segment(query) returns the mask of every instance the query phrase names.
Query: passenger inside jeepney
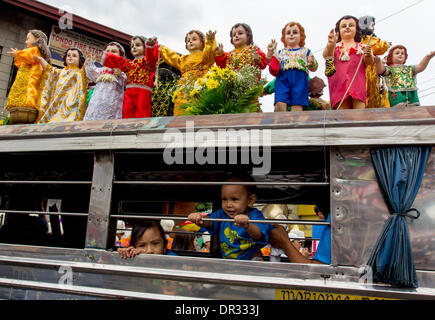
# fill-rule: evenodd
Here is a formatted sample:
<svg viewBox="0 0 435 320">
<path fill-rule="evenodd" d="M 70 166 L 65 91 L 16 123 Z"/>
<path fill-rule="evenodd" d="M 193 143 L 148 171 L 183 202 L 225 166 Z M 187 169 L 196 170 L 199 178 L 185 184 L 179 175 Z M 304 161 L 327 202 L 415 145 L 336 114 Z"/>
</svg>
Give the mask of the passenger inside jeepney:
<svg viewBox="0 0 435 320">
<path fill-rule="evenodd" d="M 131 235 L 131 243 L 130 247 L 126 248 L 118 248 L 117 251 L 123 259 L 132 258 L 140 254 L 150 254 L 173 255 L 177 255 L 166 248 L 167 246 L 167 240 L 163 229 L 160 222 L 154 221 L 143 221 L 145 222 L 136 223 L 133 228 Z"/>
<path fill-rule="evenodd" d="M 312 260 L 303 255 L 292 243 L 284 227 L 275 224 L 275 228 L 271 230 L 269 241 L 271 245 L 277 248 L 281 248 L 287 256 L 291 263 L 302 263 L 306 264 L 310 263 L 319 264 L 331 264 L 331 239 L 330 226 L 322 226 L 320 240 L 316 253 Z M 321 210 L 316 205 L 315 211 L 318 216 L 323 220 L 330 222 L 330 213 L 324 214 L 322 212 L 329 212 L 325 209 Z"/>
<path fill-rule="evenodd" d="M 257 199 L 255 187 L 242 184 L 245 182 L 249 183 L 254 181 L 251 176 L 241 172 L 232 174 L 233 175 L 224 182 L 236 183 L 240 182 L 240 185 L 232 184 L 224 184 L 221 188 L 221 209 L 206 216 L 206 218 L 219 219 L 235 219 L 231 222 L 226 221 L 220 222 L 203 221 L 203 216 L 199 213 L 192 213 L 188 215 L 188 220 L 202 227 L 207 229 L 211 236 L 218 236 L 221 255 L 224 259 L 255 260 L 261 259 L 261 253 L 260 249 L 268 243 L 269 235 L 271 226 L 264 224 L 250 223 L 250 220 L 264 220 L 263 214 L 257 209 L 253 207 Z"/>
</svg>

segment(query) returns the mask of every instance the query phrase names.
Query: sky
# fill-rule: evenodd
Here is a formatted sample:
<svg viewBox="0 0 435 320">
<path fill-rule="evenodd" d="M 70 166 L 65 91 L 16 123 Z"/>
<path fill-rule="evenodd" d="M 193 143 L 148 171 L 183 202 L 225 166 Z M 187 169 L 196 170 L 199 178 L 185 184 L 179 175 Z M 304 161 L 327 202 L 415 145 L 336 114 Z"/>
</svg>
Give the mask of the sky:
<svg viewBox="0 0 435 320">
<path fill-rule="evenodd" d="M 267 52 L 267 46 L 273 38 L 278 41 L 278 50 L 283 47 L 280 38 L 282 28 L 290 21 L 298 22 L 304 27 L 307 36 L 306 47 L 312 50 L 319 63 L 318 72 L 310 73 L 311 77 L 318 76 L 328 83 L 324 71 L 324 61 L 322 53 L 327 41 L 328 34 L 342 16 L 349 14 L 358 17 L 369 15 L 376 17 L 375 34 L 383 40 L 389 41 L 394 45 L 401 44 L 407 47 L 409 56 L 407 64 L 417 64 L 431 51 L 435 51 L 435 43 L 434 26 L 429 22 L 435 11 L 435 0 L 368 0 L 360 1 L 338 0 L 315 0 L 307 1 L 275 0 L 271 1 L 259 0 L 105 0 L 40 0 L 40 1 L 117 30 L 133 35 L 156 36 L 159 42 L 182 54 L 189 54 L 185 48 L 184 39 L 187 32 L 197 28 L 205 33 L 209 30 L 216 31 L 217 42 L 223 44 L 225 52 L 234 49 L 230 42 L 230 32 L 233 25 L 240 22 L 248 23 L 253 30 L 254 42 L 263 52 Z M 432 60 L 427 69 L 417 76 L 421 105 L 435 105 L 435 59 Z M 263 112 L 273 112 L 273 95 L 261 99 Z M 273 79 L 266 68 L 262 73 L 269 81 Z M 328 88 L 325 88 L 323 99 L 329 100 Z"/>
</svg>

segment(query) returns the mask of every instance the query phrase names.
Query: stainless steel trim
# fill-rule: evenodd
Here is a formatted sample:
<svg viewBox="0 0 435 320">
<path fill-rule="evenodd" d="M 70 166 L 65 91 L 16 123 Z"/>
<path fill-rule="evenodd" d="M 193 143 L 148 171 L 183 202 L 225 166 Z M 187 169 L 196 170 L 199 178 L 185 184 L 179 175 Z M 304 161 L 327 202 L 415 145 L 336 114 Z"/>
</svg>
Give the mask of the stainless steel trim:
<svg viewBox="0 0 435 320">
<path fill-rule="evenodd" d="M 0 210 L 0 213 L 20 214 L 32 214 L 51 215 L 55 215 L 74 216 L 84 216 L 84 217 L 88 216 L 88 213 L 75 213 L 59 212 L 55 211 L 57 212 L 32 211 L 28 211 L 8 210 Z"/>
<path fill-rule="evenodd" d="M 36 290 L 52 291 L 67 294 L 95 296 L 100 297 L 119 299 L 123 298 L 130 299 L 164 300 L 209 300 L 207 299 L 189 297 L 169 295 L 146 293 L 112 289 L 99 288 L 83 286 L 67 285 L 58 284 L 43 282 L 29 281 L 25 280 L 5 279 L 0 278 L 0 286 Z"/>
<path fill-rule="evenodd" d="M 201 185 L 217 186 L 226 185 L 238 185 L 259 186 L 257 185 L 266 186 L 317 186 L 321 187 L 324 186 L 328 186 L 331 184 L 328 182 L 205 182 L 177 181 L 113 181 L 114 184 L 123 185 Z"/>
<path fill-rule="evenodd" d="M 248 220 L 252 223 L 267 224 L 285 224 L 306 225 L 330 225 L 330 223 L 328 222 L 309 220 L 287 220 L 269 219 L 264 220 Z M 158 220 L 167 219 L 184 221 L 188 221 L 188 217 L 173 216 L 145 215 L 111 215 L 110 218 L 125 218 L 136 219 L 151 220 L 155 219 Z M 203 217 L 202 221 L 221 222 L 234 222 L 234 220 L 232 219 L 205 218 L 204 218 Z"/>
</svg>

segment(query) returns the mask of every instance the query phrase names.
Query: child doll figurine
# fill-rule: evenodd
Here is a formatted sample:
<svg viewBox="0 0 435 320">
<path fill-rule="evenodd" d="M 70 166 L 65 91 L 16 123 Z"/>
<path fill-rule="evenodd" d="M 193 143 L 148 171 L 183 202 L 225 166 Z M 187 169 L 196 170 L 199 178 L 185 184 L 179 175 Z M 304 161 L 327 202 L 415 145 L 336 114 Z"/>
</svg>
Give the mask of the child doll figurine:
<svg viewBox="0 0 435 320">
<path fill-rule="evenodd" d="M 261 70 L 263 70 L 267 67 L 268 63 L 266 56 L 254 43 L 252 30 L 249 25 L 242 23 L 237 23 L 232 28 L 230 33 L 231 41 L 235 49 L 228 53 L 224 52 L 222 44 L 219 44 L 216 53 L 215 61 L 217 66 L 224 69 L 228 64 L 236 71 L 246 64 L 254 66 L 259 70 L 258 83 L 260 83 L 261 77 Z M 259 103 L 258 105 L 258 111 L 261 111 Z"/>
<path fill-rule="evenodd" d="M 86 110 L 87 88 L 88 83 L 84 68 L 85 58 L 81 50 L 74 48 L 69 48 L 64 55 L 64 62 L 65 68 L 59 69 L 53 67 L 40 57 L 34 55 L 34 58 L 40 62 L 44 70 L 42 84 L 41 98 L 38 105 L 39 111 L 39 116 L 36 123 L 53 123 L 58 122 L 81 121 L 85 114 Z"/>
<path fill-rule="evenodd" d="M 108 52 L 103 56 L 104 66 L 112 69 L 116 68 L 119 69 L 127 74 L 127 83 L 124 95 L 123 110 L 123 118 L 146 118 L 152 116 L 152 112 L 151 103 L 152 105 L 151 93 L 154 86 L 154 79 L 156 71 L 156 67 L 159 59 L 159 50 L 157 38 L 147 38 L 140 36 L 134 36 L 130 42 L 131 52 L 135 60 L 130 60 L 112 53 Z"/>
<path fill-rule="evenodd" d="M 50 52 L 47 43 L 47 37 L 41 30 L 30 30 L 25 41 L 27 48 L 23 50 L 12 49 L 8 53 L 14 57 L 15 65 L 18 69 L 17 75 L 9 93 L 6 108 L 8 110 L 17 107 L 25 107 L 37 109 L 37 105 L 40 94 L 40 85 L 42 77 L 43 69 L 38 61 L 34 60 L 33 56 L 37 56 L 40 57 L 46 61 L 50 61 Z"/>
<path fill-rule="evenodd" d="M 366 107 L 367 92 L 366 89 L 366 66 L 374 63 L 374 59 L 370 46 L 365 46 L 361 44 L 361 33 L 358 19 L 352 16 L 345 16 L 337 22 L 335 30 L 331 30 L 328 39 L 328 43 L 323 53 L 325 60 L 333 59 L 336 71 L 332 76 L 328 77 L 331 103 L 332 109 L 361 109 Z"/>
<path fill-rule="evenodd" d="M 408 57 L 407 49 L 403 45 L 398 45 L 391 48 L 387 56 L 387 66 L 384 66 L 380 58 L 376 57 L 377 72 L 385 77 L 389 93 L 389 99 L 391 107 L 398 106 L 419 106 L 420 104 L 416 82 L 416 75 L 424 71 L 427 67 L 430 61 L 435 55 L 435 50 L 426 55 L 418 65 L 413 65 L 409 66 L 405 65 Z"/>
<path fill-rule="evenodd" d="M 99 68 L 91 61 L 87 60 L 85 64 L 86 75 L 90 81 L 96 83 L 83 121 L 92 120 L 122 119 L 122 110 L 124 91 L 127 77 L 125 73 L 118 69 L 112 69 L 105 67 Z M 109 52 L 118 56 L 125 58 L 125 51 L 121 44 L 115 42 L 111 42 L 105 46 L 105 52 Z"/>
<path fill-rule="evenodd" d="M 250 64 L 256 66 L 259 70 L 264 70 L 268 64 L 266 56 L 253 42 L 253 35 L 251 27 L 244 23 L 238 23 L 232 27 L 230 34 L 231 42 L 235 48 L 232 52 L 226 53 L 223 50 L 223 45 L 219 43 L 216 53 L 215 59 L 217 66 L 224 68 L 228 65 L 232 66 L 234 70 L 237 70 L 245 64 Z"/>
<path fill-rule="evenodd" d="M 381 80 L 376 71 L 376 64 L 371 64 L 366 67 L 366 76 L 367 98 L 366 107 L 369 108 L 389 107 L 390 105 L 386 95 L 381 94 L 379 87 Z M 362 43 L 366 45 L 371 45 L 374 56 L 382 56 L 389 50 L 390 45 L 387 41 L 379 39 L 374 33 L 375 22 L 375 18 L 370 16 L 365 16 L 358 19 L 362 34 Z"/>
<path fill-rule="evenodd" d="M 187 55 L 180 55 L 163 45 L 160 46 L 160 54 L 164 61 L 171 66 L 181 71 L 181 78 L 178 83 L 179 86 L 184 84 L 187 80 L 192 81 L 203 77 L 214 63 L 217 46 L 215 38 L 216 32 L 209 31 L 206 36 L 201 32 L 197 30 L 193 30 L 188 32 L 185 38 L 186 48 L 190 53 Z M 174 103 L 174 116 L 184 115 L 184 111 L 179 107 L 188 101 L 182 96 L 177 96 Z"/>
<path fill-rule="evenodd" d="M 267 57 L 270 62 L 269 69 L 271 74 L 276 77 L 275 90 L 275 112 L 286 112 L 289 105 L 291 111 L 303 111 L 303 107 L 308 107 L 309 103 L 309 71 L 315 72 L 319 66 L 310 49 L 304 47 L 306 37 L 304 28 L 298 23 L 294 22 L 289 22 L 282 30 L 282 36 L 281 40 L 284 45 L 284 49 L 280 50 L 276 54 L 276 41 L 274 40 L 269 44 Z"/>
</svg>

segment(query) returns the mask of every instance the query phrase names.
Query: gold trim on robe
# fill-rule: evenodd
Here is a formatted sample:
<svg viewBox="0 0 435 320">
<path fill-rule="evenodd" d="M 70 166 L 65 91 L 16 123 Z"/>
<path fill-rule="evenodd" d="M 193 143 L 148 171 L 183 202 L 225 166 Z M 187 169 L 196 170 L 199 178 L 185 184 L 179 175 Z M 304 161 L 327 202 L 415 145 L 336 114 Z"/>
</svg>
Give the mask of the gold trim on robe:
<svg viewBox="0 0 435 320">
<path fill-rule="evenodd" d="M 381 94 L 378 86 L 381 85 L 380 77 L 378 75 L 376 69 L 376 65 L 375 63 L 366 67 L 366 79 L 367 97 L 366 108 L 375 108 L 390 107 L 388 96 L 388 91 L 384 87 L 383 94 Z M 385 41 L 373 36 L 370 42 L 374 55 L 379 56 L 384 55 L 390 47 L 388 43 Z M 367 45 L 369 40 L 370 36 L 365 36 L 362 41 L 362 43 Z"/>
<path fill-rule="evenodd" d="M 70 66 L 60 69 L 48 65 L 43 74 L 41 97 L 38 107 L 40 112 L 36 123 L 52 123 L 59 122 L 82 121 L 86 111 L 87 85 L 88 81 L 85 72 L 84 66 L 81 68 Z"/>
</svg>

